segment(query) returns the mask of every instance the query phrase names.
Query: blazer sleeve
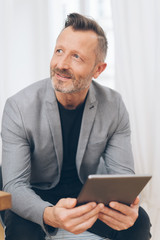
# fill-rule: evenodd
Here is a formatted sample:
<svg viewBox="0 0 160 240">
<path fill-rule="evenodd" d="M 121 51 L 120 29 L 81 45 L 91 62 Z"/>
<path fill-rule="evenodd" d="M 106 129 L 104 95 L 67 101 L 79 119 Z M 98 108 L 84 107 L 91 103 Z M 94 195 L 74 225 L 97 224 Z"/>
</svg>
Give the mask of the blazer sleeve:
<svg viewBox="0 0 160 240">
<path fill-rule="evenodd" d="M 106 148 L 104 152 L 104 156 L 105 164 L 107 169 L 107 173 L 112 174 L 134 174 L 134 163 L 132 150 L 131 141 L 131 132 L 130 127 L 129 116 L 125 106 L 122 100 L 121 95 L 119 99 L 118 110 L 118 114 L 116 127 L 109 139 Z"/>
<path fill-rule="evenodd" d="M 2 122 L 2 164 L 3 182 L 4 190 L 11 193 L 12 197 L 12 210 L 21 217 L 34 222 L 42 226 L 45 231 L 43 220 L 43 214 L 45 207 L 53 205 L 51 203 L 43 201 L 31 188 L 30 184 L 31 166 L 31 156 L 30 145 L 24 125 L 23 120 L 22 122 L 21 114 L 16 103 L 12 97 L 11 99 L 7 100 L 4 110 Z"/>
</svg>

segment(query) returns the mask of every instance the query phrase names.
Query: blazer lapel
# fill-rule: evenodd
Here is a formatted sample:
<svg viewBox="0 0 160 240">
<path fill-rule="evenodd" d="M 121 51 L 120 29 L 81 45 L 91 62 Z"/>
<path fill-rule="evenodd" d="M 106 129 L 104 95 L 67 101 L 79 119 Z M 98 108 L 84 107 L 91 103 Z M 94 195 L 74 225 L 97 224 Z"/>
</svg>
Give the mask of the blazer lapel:
<svg viewBox="0 0 160 240">
<path fill-rule="evenodd" d="M 46 112 L 49 123 L 50 129 L 53 137 L 53 141 L 57 157 L 59 169 L 59 174 L 62 167 L 63 155 L 63 149 L 62 134 L 60 118 L 59 113 L 58 106 L 55 94 L 52 86 L 51 79 L 48 83 L 48 85 L 46 93 Z M 86 148 L 89 138 L 96 114 L 97 108 L 98 103 L 95 97 L 94 90 L 92 85 L 92 83 L 89 91 L 85 106 L 81 125 L 81 129 L 79 139 L 76 158 L 76 163 L 78 172 L 79 172 L 82 161 Z"/>
<path fill-rule="evenodd" d="M 94 94 L 94 90 L 92 85 L 91 85 L 86 102 L 83 115 L 81 126 L 81 128 L 78 145 L 77 151 L 76 162 L 78 172 L 79 172 L 82 161 L 86 148 L 89 138 L 90 134 L 94 121 L 96 115 L 97 107 L 98 102 L 97 101 Z"/>
<path fill-rule="evenodd" d="M 56 98 L 52 85 L 51 80 L 48 85 L 47 93 L 46 106 L 46 112 L 49 124 L 53 139 L 53 141 L 57 157 L 59 169 L 59 174 L 62 167 L 63 151 L 62 134 L 61 125 L 59 113 L 58 106 Z"/>
</svg>

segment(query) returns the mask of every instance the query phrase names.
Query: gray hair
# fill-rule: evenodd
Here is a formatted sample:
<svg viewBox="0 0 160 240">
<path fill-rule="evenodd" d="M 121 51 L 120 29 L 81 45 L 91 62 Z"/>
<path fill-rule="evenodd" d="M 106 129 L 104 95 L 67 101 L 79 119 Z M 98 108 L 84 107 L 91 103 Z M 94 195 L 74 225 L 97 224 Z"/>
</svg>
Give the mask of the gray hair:
<svg viewBox="0 0 160 240">
<path fill-rule="evenodd" d="M 90 30 L 96 33 L 98 38 L 98 45 L 96 51 L 96 57 L 98 61 L 104 61 L 106 57 L 107 53 L 108 46 L 108 42 L 105 34 L 104 31 L 100 25 L 94 20 L 90 18 L 84 16 L 77 13 L 72 13 L 68 15 L 67 18 L 65 22 L 65 27 L 63 28 L 66 28 L 70 26 L 75 30 L 81 30 L 86 31 Z"/>
</svg>

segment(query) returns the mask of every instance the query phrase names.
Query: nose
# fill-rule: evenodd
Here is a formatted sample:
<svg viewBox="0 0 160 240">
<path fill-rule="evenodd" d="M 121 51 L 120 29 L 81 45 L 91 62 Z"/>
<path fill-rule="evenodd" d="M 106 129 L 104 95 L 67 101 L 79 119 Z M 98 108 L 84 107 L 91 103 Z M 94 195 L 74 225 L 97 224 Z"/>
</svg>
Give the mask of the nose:
<svg viewBox="0 0 160 240">
<path fill-rule="evenodd" d="M 62 56 L 58 59 L 57 66 L 59 69 L 69 69 L 70 64 L 69 59 L 69 57 L 67 56 Z"/>
</svg>

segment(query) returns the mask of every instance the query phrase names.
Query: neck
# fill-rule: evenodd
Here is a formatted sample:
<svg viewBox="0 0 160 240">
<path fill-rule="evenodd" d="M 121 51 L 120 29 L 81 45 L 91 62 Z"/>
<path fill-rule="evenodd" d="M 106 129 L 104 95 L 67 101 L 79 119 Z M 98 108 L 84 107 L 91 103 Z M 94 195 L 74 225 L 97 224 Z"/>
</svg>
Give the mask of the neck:
<svg viewBox="0 0 160 240">
<path fill-rule="evenodd" d="M 72 93 L 64 93 L 56 91 L 55 92 L 57 99 L 64 107 L 64 108 L 68 109 L 72 110 L 70 109 L 75 109 L 84 102 L 85 99 L 88 92 L 88 88 L 80 92 Z"/>
</svg>

